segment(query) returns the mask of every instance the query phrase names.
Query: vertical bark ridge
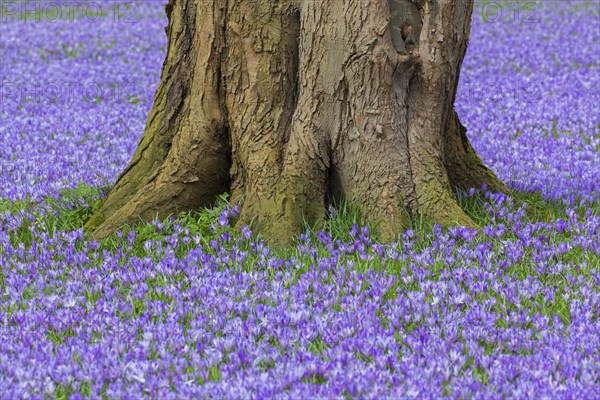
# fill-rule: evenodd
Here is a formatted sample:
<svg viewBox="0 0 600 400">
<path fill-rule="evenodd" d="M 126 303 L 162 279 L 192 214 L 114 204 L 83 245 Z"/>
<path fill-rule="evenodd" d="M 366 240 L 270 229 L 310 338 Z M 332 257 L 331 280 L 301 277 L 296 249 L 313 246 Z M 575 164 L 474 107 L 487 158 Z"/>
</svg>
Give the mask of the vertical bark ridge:
<svg viewBox="0 0 600 400">
<path fill-rule="evenodd" d="M 419 68 L 411 85 L 409 97 L 409 151 L 417 204 L 417 212 L 424 214 L 431 220 L 447 225 L 456 223 L 475 228 L 474 222 L 463 211 L 458 204 L 452 189 L 444 161 L 445 157 L 444 148 L 449 120 L 449 112 L 453 112 L 453 96 L 457 83 L 462 59 L 468 38 L 472 5 L 472 1 L 437 0 L 425 2 L 422 9 L 423 21 L 422 34 L 419 41 Z"/>
<path fill-rule="evenodd" d="M 236 203 L 243 197 L 250 200 L 244 202 L 240 218 L 247 223 L 263 212 L 263 203 L 272 196 L 283 167 L 283 148 L 290 135 L 292 117 L 297 103 L 298 82 L 296 69 L 298 65 L 297 42 L 299 31 L 298 15 L 283 2 L 261 2 L 247 0 L 230 2 L 228 9 L 227 35 L 229 44 L 223 70 L 227 80 L 226 106 L 229 111 L 229 124 L 232 128 L 231 132 L 233 165 L 231 170 L 232 184 L 231 200 Z"/>
<path fill-rule="evenodd" d="M 156 175 L 158 169 L 164 161 L 170 149 L 178 127 L 190 109 L 186 105 L 191 84 L 192 73 L 196 63 L 196 53 L 192 52 L 196 25 L 196 13 L 195 4 L 190 1 L 184 3 L 171 0 L 166 7 L 169 23 L 165 30 L 168 40 L 168 52 L 162 68 L 160 84 L 155 95 L 153 106 L 149 114 L 144 135 L 140 142 L 132 159 L 117 180 L 107 199 L 103 203 L 100 209 L 88 223 L 87 228 L 95 228 L 133 197 L 138 190 Z"/>
<path fill-rule="evenodd" d="M 251 225 L 276 241 L 281 236 L 282 242 L 291 240 L 290 232 L 298 232 L 304 219 L 313 220 L 323 215 L 327 172 L 329 167 L 329 136 L 323 132 L 313 115 L 321 100 L 312 98 L 313 92 L 305 89 L 311 80 L 306 68 L 313 69 L 315 64 L 306 62 L 307 54 L 302 51 L 312 49 L 312 45 L 302 45 L 300 32 L 308 32 L 308 12 L 316 9 L 310 2 L 296 5 L 285 1 L 271 3 L 250 0 L 238 2 L 231 7 L 228 34 L 231 44 L 226 68 L 229 81 L 226 107 L 230 110 L 230 125 L 237 127 L 232 132 L 234 166 L 232 170 L 233 183 L 232 196 L 233 202 L 244 196 L 239 223 Z"/>
<path fill-rule="evenodd" d="M 160 121 L 162 131 L 172 138 L 163 161 L 152 164 L 153 171 L 141 170 L 154 158 L 164 155 L 155 148 L 139 146 L 138 150 L 139 156 L 132 158 L 132 167 L 126 170 L 120 180 L 124 186 L 116 185 L 105 203 L 112 208 L 102 210 L 88 224 L 95 228 L 92 237 L 103 237 L 124 225 L 208 205 L 220 194 L 228 189 L 230 153 L 226 119 L 221 98 L 222 84 L 219 73 L 224 42 L 219 27 L 224 23 L 225 11 L 214 1 L 185 0 L 171 2 L 168 7 L 170 48 L 165 65 L 175 65 L 174 70 L 180 74 L 173 77 L 173 84 L 166 89 L 166 99 L 161 97 L 161 88 L 157 92 L 157 101 L 165 102 L 170 117 L 151 114 L 150 121 Z M 148 137 L 162 137 L 151 131 L 153 124 L 149 122 Z M 125 196 L 119 188 L 126 186 L 132 188 Z M 181 49 L 181 54 L 171 49 Z"/>
<path fill-rule="evenodd" d="M 285 148 L 290 138 L 293 117 L 298 105 L 299 91 L 299 69 L 300 65 L 299 54 L 301 23 L 299 8 L 288 6 L 283 10 L 282 17 L 282 27 L 284 35 L 284 46 L 286 54 L 289 63 L 284 74 L 284 80 L 289 83 L 289 98 L 284 107 L 280 125 L 278 128 L 281 136 L 280 140 L 282 145 L 280 146 L 279 161 L 280 173 L 283 169 L 283 164 L 285 152 Z"/>
<path fill-rule="evenodd" d="M 389 4 L 385 2 L 370 2 L 349 1 L 341 14 L 347 28 L 355 34 L 345 35 L 347 41 L 341 45 L 346 51 L 342 64 L 342 72 L 347 88 L 344 101 L 348 112 L 339 129 L 339 143 L 333 155 L 335 175 L 341 189 L 341 194 L 351 206 L 361 209 L 363 215 L 376 223 L 379 237 L 383 239 L 393 239 L 409 223 L 408 202 L 413 189 L 410 177 L 409 154 L 406 146 L 407 132 L 405 113 L 408 84 L 411 76 L 411 57 L 400 58 L 393 42 L 392 32 L 389 26 Z"/>
</svg>

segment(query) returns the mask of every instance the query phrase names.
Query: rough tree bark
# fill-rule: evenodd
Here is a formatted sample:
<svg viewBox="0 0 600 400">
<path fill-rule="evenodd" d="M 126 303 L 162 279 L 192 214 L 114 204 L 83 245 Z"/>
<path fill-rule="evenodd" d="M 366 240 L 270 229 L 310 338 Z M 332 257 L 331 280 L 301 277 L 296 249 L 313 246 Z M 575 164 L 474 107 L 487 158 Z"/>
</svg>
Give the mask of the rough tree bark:
<svg viewBox="0 0 600 400">
<path fill-rule="evenodd" d="M 126 224 L 210 205 L 221 193 L 229 191 L 233 202 L 242 201 L 239 224 L 250 224 L 276 244 L 287 244 L 305 220 L 312 222 L 324 216 L 326 203 L 343 199 L 376 223 L 381 239 L 393 239 L 410 221 L 418 213 L 437 223 L 476 226 L 457 203 L 453 188 L 481 187 L 485 182 L 492 190 L 505 191 L 504 187 L 482 163 L 473 150 L 453 106 L 462 62 L 467 48 L 473 1 L 465 0 L 170 0 L 167 9 L 169 24 L 166 30 L 169 44 L 160 82 L 143 138 L 133 158 L 99 210 L 86 226 L 93 238 L 103 238 Z"/>
</svg>

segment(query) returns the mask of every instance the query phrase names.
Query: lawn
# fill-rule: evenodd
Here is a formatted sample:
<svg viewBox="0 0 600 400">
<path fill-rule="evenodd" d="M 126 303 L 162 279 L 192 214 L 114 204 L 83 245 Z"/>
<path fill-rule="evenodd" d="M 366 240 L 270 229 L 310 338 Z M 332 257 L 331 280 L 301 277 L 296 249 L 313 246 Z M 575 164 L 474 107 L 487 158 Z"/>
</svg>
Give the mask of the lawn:
<svg viewBox="0 0 600 400">
<path fill-rule="evenodd" d="M 143 132 L 166 51 L 164 1 L 99 3 L 93 8 L 64 1 L 60 13 L 42 7 L 26 15 L 11 2 L 0 0 L 0 193 L 0 398 L 244 398 L 366 398 L 600 398 L 600 88 L 600 8 L 596 2 L 573 1 L 545 2 L 516 10 L 511 2 L 487 2 L 477 5 L 456 104 L 473 146 L 488 166 L 515 192 L 512 198 L 477 188 L 457 196 L 469 215 L 482 226 L 481 232 L 458 227 L 446 230 L 417 221 L 393 243 L 380 243 L 360 213 L 341 204 L 329 208 L 329 219 L 318 226 L 308 226 L 293 248 L 273 251 L 249 228 L 233 228 L 238 209 L 223 197 L 213 209 L 181 214 L 168 219 L 126 228 L 100 243 L 85 240 L 82 228 L 130 159 Z"/>
</svg>

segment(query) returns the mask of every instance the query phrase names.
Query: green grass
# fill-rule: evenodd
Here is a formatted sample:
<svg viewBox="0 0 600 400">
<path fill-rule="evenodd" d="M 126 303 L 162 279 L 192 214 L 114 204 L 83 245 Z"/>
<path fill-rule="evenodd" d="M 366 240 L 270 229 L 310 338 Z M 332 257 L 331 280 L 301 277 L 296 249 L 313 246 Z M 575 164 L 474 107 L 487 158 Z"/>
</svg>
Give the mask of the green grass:
<svg viewBox="0 0 600 400">
<path fill-rule="evenodd" d="M 37 223 L 44 225 L 47 232 L 51 237 L 60 232 L 81 229 L 100 206 L 103 198 L 108 192 L 108 186 L 94 187 L 80 183 L 75 189 L 63 189 L 58 197 L 47 197 L 43 203 L 46 212 L 40 211 L 40 202 L 28 200 L 13 202 L 0 199 L 0 212 L 8 212 L 15 215 L 22 211 L 34 213 Z M 153 224 L 141 224 L 123 227 L 122 238 L 115 234 L 102 241 L 102 247 L 109 250 L 118 248 L 131 231 L 135 231 L 134 254 L 141 255 L 145 253 L 143 246 L 147 240 L 161 240 L 174 232 L 175 225 L 185 230 L 188 236 L 198 235 L 202 246 L 209 247 L 212 240 L 217 240 L 225 230 L 217 226 L 217 219 L 223 209 L 228 206 L 227 195 L 222 195 L 213 208 L 181 213 L 176 216 L 162 220 L 163 227 L 160 231 Z M 353 225 L 367 226 L 372 233 L 375 227 L 371 220 L 361 218 L 360 210 L 351 208 L 343 202 L 336 208 L 335 215 L 313 226 L 305 225 L 312 242 L 318 242 L 317 235 L 321 230 L 325 232 L 335 241 L 348 242 L 354 240 L 349 233 Z M 559 219 L 568 219 L 566 206 L 546 200 L 541 194 L 517 192 L 512 195 L 516 204 L 526 204 L 526 214 L 525 221 L 550 223 Z M 458 193 L 459 202 L 464 211 L 477 223 L 481 226 L 492 224 L 494 220 L 482 195 L 469 196 L 465 193 Z M 433 236 L 435 225 L 417 217 L 411 221 L 410 229 L 414 232 L 414 236 L 423 240 L 420 244 L 424 247 L 428 245 L 427 238 Z M 31 242 L 32 237 L 28 226 L 23 226 L 15 232 L 15 240 L 26 244 Z M 592 215 L 600 215 L 600 205 L 597 201 L 593 206 L 574 208 L 580 218 L 584 218 L 588 208 L 592 209 Z M 282 257 L 296 256 L 294 247 L 276 252 Z M 183 252 L 197 245 L 182 246 Z M 240 233 L 236 230 L 231 230 L 234 236 Z"/>
</svg>

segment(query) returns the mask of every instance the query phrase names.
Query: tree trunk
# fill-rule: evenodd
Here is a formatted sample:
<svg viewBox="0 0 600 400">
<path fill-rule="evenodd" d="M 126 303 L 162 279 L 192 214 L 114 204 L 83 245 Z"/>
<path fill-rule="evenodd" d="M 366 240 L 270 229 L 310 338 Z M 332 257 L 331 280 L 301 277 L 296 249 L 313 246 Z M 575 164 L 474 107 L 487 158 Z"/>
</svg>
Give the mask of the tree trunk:
<svg viewBox="0 0 600 400">
<path fill-rule="evenodd" d="M 487 186 L 494 190 L 506 190 L 475 154 L 453 108 L 461 66 L 469 36 L 473 0 L 171 0 L 167 6 L 169 47 L 160 82 L 144 136 L 134 156 L 102 206 L 86 226 L 94 238 L 105 237 L 124 225 L 210 205 L 223 192 L 230 191 L 232 202 L 242 201 L 239 224 L 251 224 L 275 244 L 286 244 L 301 228 L 303 221 L 313 222 L 324 216 L 326 202 L 344 200 L 375 222 L 381 239 L 394 239 L 417 213 L 443 225 L 458 224 L 474 227 L 474 223 L 459 207 L 453 189 Z"/>
</svg>

